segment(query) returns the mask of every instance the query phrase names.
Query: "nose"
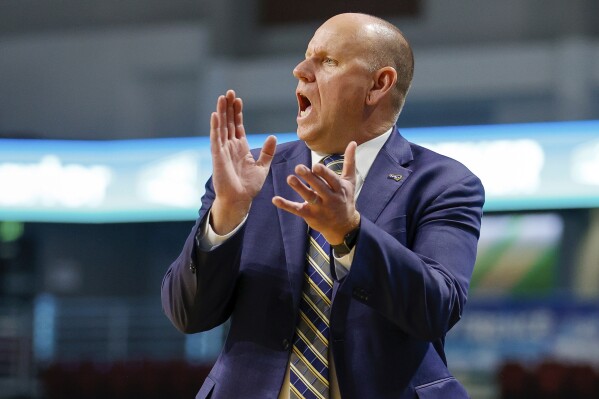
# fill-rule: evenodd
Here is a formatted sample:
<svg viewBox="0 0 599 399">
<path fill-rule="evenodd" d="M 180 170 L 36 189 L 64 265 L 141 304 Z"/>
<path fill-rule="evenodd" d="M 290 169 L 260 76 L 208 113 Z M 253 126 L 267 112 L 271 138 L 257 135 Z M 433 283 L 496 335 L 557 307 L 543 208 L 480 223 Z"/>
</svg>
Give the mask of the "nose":
<svg viewBox="0 0 599 399">
<path fill-rule="evenodd" d="M 298 64 L 293 70 L 293 75 L 299 80 L 305 82 L 310 82 L 314 81 L 314 75 L 310 66 L 310 62 L 307 58 Z"/>
</svg>

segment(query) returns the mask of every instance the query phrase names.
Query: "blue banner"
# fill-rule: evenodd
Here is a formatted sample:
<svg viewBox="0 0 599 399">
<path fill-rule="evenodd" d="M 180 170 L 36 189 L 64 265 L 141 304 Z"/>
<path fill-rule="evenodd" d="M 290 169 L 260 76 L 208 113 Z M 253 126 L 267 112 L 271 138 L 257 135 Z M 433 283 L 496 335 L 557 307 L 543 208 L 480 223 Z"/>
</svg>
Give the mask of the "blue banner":
<svg viewBox="0 0 599 399">
<path fill-rule="evenodd" d="M 22 221 L 83 222 L 159 221 L 191 220 L 196 217 L 204 184 L 211 174 L 211 159 L 208 137 L 191 138 L 102 141 L 80 141 L 0 139 L 0 220 Z M 480 177 L 485 187 L 487 198 L 484 210 L 491 211 L 599 207 L 599 121 L 546 123 L 401 129 L 401 133 L 411 141 L 456 159 L 464 164 Z M 260 147 L 267 135 L 249 135 L 250 147 Z M 279 143 L 297 139 L 295 133 L 276 134 Z"/>
<path fill-rule="evenodd" d="M 569 362 L 599 365 L 599 302 L 580 302 L 571 300 L 546 302 L 534 301 L 499 300 L 495 301 L 472 299 L 466 308 L 463 318 L 448 334 L 446 342 L 446 352 L 452 369 L 466 371 L 494 371 L 503 361 L 512 360 L 534 363 L 547 358 Z"/>
</svg>

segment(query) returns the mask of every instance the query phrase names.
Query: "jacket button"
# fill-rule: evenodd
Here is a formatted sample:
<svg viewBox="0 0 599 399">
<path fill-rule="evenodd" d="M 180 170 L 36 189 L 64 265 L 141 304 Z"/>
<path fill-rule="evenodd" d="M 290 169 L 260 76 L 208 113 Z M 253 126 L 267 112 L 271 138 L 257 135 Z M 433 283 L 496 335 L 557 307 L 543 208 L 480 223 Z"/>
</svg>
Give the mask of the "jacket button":
<svg viewBox="0 0 599 399">
<path fill-rule="evenodd" d="M 196 266 L 192 263 L 194 262 L 190 262 L 189 265 L 189 270 L 193 273 L 195 274 L 196 268 Z"/>
<path fill-rule="evenodd" d="M 283 339 L 282 344 L 282 346 L 284 350 L 288 350 L 290 347 L 290 343 L 288 339 Z"/>
</svg>

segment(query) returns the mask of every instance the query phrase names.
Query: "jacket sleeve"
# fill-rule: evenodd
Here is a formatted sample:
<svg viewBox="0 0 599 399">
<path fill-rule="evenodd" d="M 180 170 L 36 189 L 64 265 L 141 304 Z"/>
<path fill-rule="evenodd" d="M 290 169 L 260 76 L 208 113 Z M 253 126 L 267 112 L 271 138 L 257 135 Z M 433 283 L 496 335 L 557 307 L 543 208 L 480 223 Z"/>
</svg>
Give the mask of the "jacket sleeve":
<svg viewBox="0 0 599 399">
<path fill-rule="evenodd" d="M 210 179 L 206 185 L 206 193 L 202 199 L 202 206 L 200 210 L 200 216 L 189 235 L 179 256 L 169 267 L 162 281 L 161 294 L 163 310 L 176 328 L 185 333 L 192 333 L 209 330 L 221 324 L 229 318 L 232 310 L 233 297 L 238 273 L 241 250 L 241 244 L 245 228 L 243 227 L 224 243 L 208 252 L 199 250 L 196 240 L 197 232 L 206 217 L 214 199 L 214 193 Z"/>
<path fill-rule="evenodd" d="M 405 247 L 393 236 L 370 221 L 362 218 L 355 254 L 350 271 L 342 283 L 342 289 L 356 299 L 375 309 L 409 335 L 426 340 L 434 340 L 444 336 L 449 329 L 460 319 L 467 297 L 467 292 L 475 261 L 484 199 L 484 191 L 479 179 L 472 174 L 442 189 L 438 196 L 423 206 L 417 220 L 410 221 L 416 226 L 411 236 L 410 248 Z"/>
</svg>

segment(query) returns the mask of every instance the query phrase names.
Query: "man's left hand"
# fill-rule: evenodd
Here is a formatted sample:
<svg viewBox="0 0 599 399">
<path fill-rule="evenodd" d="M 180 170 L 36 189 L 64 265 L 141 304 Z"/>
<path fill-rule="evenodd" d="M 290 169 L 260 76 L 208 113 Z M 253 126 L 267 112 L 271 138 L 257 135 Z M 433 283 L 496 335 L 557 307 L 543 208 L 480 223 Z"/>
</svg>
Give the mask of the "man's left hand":
<svg viewBox="0 0 599 399">
<path fill-rule="evenodd" d="M 288 175 L 287 182 L 305 201 L 301 203 L 290 201 L 279 196 L 273 197 L 272 201 L 274 205 L 281 209 L 303 218 L 310 227 L 320 232 L 331 245 L 336 245 L 342 243 L 346 234 L 358 227 L 360 223 L 360 215 L 356 209 L 355 204 L 356 177 L 355 162 L 356 142 L 351 141 L 345 149 L 343 169 L 340 176 L 322 164 L 315 164 L 311 170 L 304 165 L 298 165 L 295 169 L 296 175 Z"/>
</svg>

